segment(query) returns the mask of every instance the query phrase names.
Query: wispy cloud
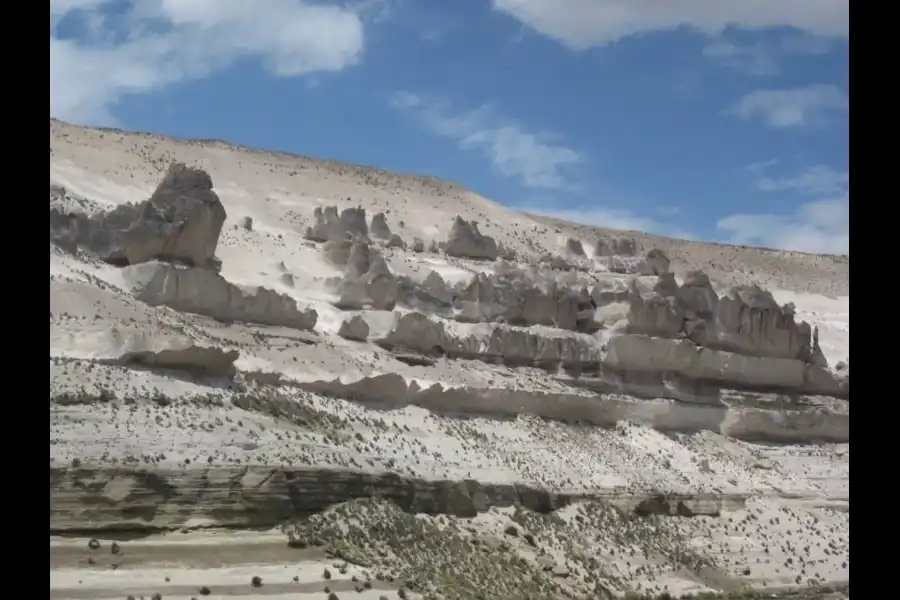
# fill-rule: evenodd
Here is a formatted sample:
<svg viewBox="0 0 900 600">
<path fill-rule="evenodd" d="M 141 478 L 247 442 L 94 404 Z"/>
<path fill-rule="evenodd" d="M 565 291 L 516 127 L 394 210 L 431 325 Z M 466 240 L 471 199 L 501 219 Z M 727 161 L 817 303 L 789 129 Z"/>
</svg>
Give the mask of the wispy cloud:
<svg viewBox="0 0 900 600">
<path fill-rule="evenodd" d="M 849 184 L 849 173 L 839 171 L 823 165 L 815 165 L 794 176 L 782 178 L 763 178 L 758 183 L 758 189 L 769 192 L 794 191 L 806 194 L 819 195 L 837 194 L 844 190 Z"/>
<path fill-rule="evenodd" d="M 781 214 L 735 214 L 717 221 L 717 227 L 724 232 L 731 243 L 752 244 L 775 248 L 808 252 L 842 254 L 849 254 L 849 174 L 821 165 L 815 165 L 794 176 L 777 179 L 766 178 L 759 181 L 758 188 L 763 191 L 818 196 L 817 200 L 803 204 L 793 212 Z"/>
<path fill-rule="evenodd" d="M 782 38 L 776 42 L 759 41 L 743 44 L 723 36 L 715 39 L 704 47 L 703 55 L 721 65 L 755 76 L 770 76 L 781 72 L 781 62 L 787 57 L 793 55 L 814 55 L 825 54 L 833 49 L 837 40 L 833 37 L 826 37 L 794 34 Z"/>
<path fill-rule="evenodd" d="M 747 120 L 758 119 L 771 128 L 782 129 L 808 127 L 822 124 L 829 113 L 843 113 L 849 110 L 849 97 L 844 91 L 833 85 L 822 84 L 781 90 L 757 90 L 746 95 L 725 111 L 728 115 Z"/>
<path fill-rule="evenodd" d="M 777 58 L 770 49 L 760 43 L 742 45 L 722 39 L 718 39 L 705 46 L 703 50 L 703 55 L 723 65 L 757 76 L 775 75 L 778 71 Z"/>
<path fill-rule="evenodd" d="M 524 125 L 503 117 L 491 105 L 485 105 L 473 110 L 455 111 L 448 101 L 427 98 L 407 91 L 399 91 L 390 96 L 389 103 L 392 108 L 415 116 L 423 126 L 433 133 L 456 141 L 461 149 L 477 151 L 489 159 L 496 170 L 503 175 L 516 179 L 525 187 L 553 189 L 573 189 L 577 186 L 571 170 L 585 159 L 581 153 L 565 145 L 559 136 L 551 133 L 528 130 Z"/>
<path fill-rule="evenodd" d="M 753 173 L 764 171 L 773 167 L 780 163 L 779 159 L 772 159 L 765 160 L 763 161 L 759 161 L 745 165 L 743 168 L 746 171 Z"/>
<path fill-rule="evenodd" d="M 61 119 L 88 124 L 110 124 L 114 122 L 113 109 L 122 96 L 155 91 L 180 81 L 203 78 L 243 57 L 259 58 L 275 76 L 291 77 L 324 72 L 335 72 L 357 64 L 364 50 L 364 23 L 367 17 L 382 18 L 378 0 L 368 0 L 331 5 L 291 0 L 221 0 L 146 2 L 110 0 L 55 0 L 51 4 L 50 58 L 50 114 Z M 80 33 L 77 37 L 66 36 L 67 27 Z"/>
<path fill-rule="evenodd" d="M 718 34 L 730 26 L 746 29 L 759 29 L 775 27 L 788 27 L 814 35 L 849 36 L 849 0 L 757 0 L 750 2 L 715 0 L 681 0 L 677 1 L 643 0 L 492 0 L 495 9 L 521 22 L 542 35 L 555 39 L 575 50 L 582 50 L 615 42 L 628 37 L 656 31 L 663 31 L 686 27 L 707 34 Z"/>
</svg>

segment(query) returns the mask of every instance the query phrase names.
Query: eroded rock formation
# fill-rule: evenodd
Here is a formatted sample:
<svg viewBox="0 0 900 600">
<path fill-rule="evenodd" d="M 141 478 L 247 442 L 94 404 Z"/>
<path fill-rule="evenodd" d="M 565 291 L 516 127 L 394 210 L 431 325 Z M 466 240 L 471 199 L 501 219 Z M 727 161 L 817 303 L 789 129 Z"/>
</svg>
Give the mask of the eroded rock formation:
<svg viewBox="0 0 900 600">
<path fill-rule="evenodd" d="M 313 216 L 314 224 L 306 229 L 305 237 L 310 240 L 320 242 L 325 242 L 333 240 L 342 240 L 359 237 L 366 238 L 369 233 L 365 209 L 360 207 L 343 209 L 339 214 L 336 206 L 328 206 L 324 207 L 315 207 Z"/>
<path fill-rule="evenodd" d="M 661 275 L 653 289 L 642 288 L 636 279 L 632 284 L 630 297 L 629 328 L 631 332 L 668 338 L 685 337 L 699 345 L 726 350 L 746 355 L 795 359 L 824 366 L 824 358 L 817 344 L 817 335 L 806 322 L 795 323 L 792 305 L 779 306 L 771 293 L 756 286 L 738 286 L 720 299 L 714 290 L 707 276 L 701 272 L 691 272 L 686 277 L 683 285 L 679 286 L 671 274 Z"/>
<path fill-rule="evenodd" d="M 369 229 L 372 238 L 382 240 L 388 240 L 393 233 L 387 223 L 385 214 L 382 212 L 378 212 L 373 215 Z"/>
<path fill-rule="evenodd" d="M 619 237 L 605 237 L 597 240 L 594 249 L 594 257 L 620 256 L 629 257 L 637 255 L 637 243 L 633 238 Z"/>
<path fill-rule="evenodd" d="M 447 356 L 453 358 L 473 358 L 512 365 L 528 365 L 551 369 L 560 368 L 581 370 L 594 368 L 602 358 L 602 348 L 590 336 L 574 334 L 552 335 L 498 325 L 488 329 L 466 335 L 454 335 L 449 333 L 440 320 L 431 319 L 420 313 L 413 312 L 402 315 L 397 314 L 393 325 L 388 334 L 376 343 L 388 349 L 413 352 L 429 356 Z"/>
<path fill-rule="evenodd" d="M 349 319 L 344 320 L 339 328 L 338 335 L 343 338 L 350 340 L 363 342 L 367 340 L 369 333 L 369 327 L 367 322 L 360 315 L 355 315 Z"/>
<path fill-rule="evenodd" d="M 494 260 L 499 256 L 498 246 L 493 238 L 481 234 L 476 223 L 466 221 L 457 215 L 454 220 L 444 248 L 445 253 L 449 255 L 462 258 Z"/>
<path fill-rule="evenodd" d="M 582 243 L 578 240 L 572 238 L 568 238 L 565 243 L 565 250 L 566 254 L 571 255 L 577 257 L 585 257 L 586 255 Z"/>
<path fill-rule="evenodd" d="M 163 305 L 179 311 L 198 314 L 225 321 L 241 321 L 309 330 L 314 329 L 318 316 L 314 309 L 300 310 L 292 297 L 264 288 L 243 289 L 232 284 L 216 273 L 208 270 L 188 267 L 178 267 L 162 263 L 154 262 L 124 268 L 122 272 L 123 278 L 131 287 L 131 291 L 137 299 L 154 306 Z"/>
<path fill-rule="evenodd" d="M 641 274 L 650 276 L 652 275 L 659 276 L 669 272 L 670 265 L 670 261 L 667 255 L 661 249 L 651 249 L 647 254 L 643 262 L 640 267 Z"/>
<path fill-rule="evenodd" d="M 118 265 L 132 265 L 154 260 L 160 260 L 193 266 L 218 269 L 215 253 L 222 226 L 226 218 L 225 209 L 213 189 L 212 180 L 206 171 L 176 162 L 171 164 L 163 178 L 149 199 L 137 205 L 123 204 L 108 212 L 90 216 L 78 213 L 66 214 L 51 206 L 50 213 L 50 240 L 70 249 L 79 246 L 98 255 L 107 262 Z"/>
<path fill-rule="evenodd" d="M 398 279 L 392 274 L 383 257 L 363 241 L 354 241 L 351 245 L 344 271 L 344 275 L 335 288 L 339 298 L 336 304 L 339 308 L 348 309 L 373 308 L 379 310 L 392 310 L 396 304 L 400 294 Z"/>
</svg>

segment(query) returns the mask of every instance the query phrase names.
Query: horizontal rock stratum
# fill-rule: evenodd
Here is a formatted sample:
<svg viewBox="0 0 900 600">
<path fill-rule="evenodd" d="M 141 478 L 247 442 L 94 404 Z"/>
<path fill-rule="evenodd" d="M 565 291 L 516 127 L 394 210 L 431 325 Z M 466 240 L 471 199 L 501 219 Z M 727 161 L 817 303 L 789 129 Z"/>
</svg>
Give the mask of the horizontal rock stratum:
<svg viewBox="0 0 900 600">
<path fill-rule="evenodd" d="M 78 127 L 50 120 L 50 522 L 53 535 L 132 538 L 175 531 L 147 545 L 172 543 L 173 536 L 232 535 L 222 530 L 274 529 L 285 547 L 367 564 L 368 573 L 413 582 L 409 597 L 608 598 L 635 592 L 674 595 L 779 588 L 813 589 L 849 578 L 849 259 L 684 241 L 586 226 L 513 211 L 450 182 L 227 145 Z M 66 557 L 91 573 L 70 582 L 95 581 L 104 567 L 95 555 Z M 131 578 L 138 566 L 125 560 L 113 567 Z M 231 546 L 203 541 L 212 556 Z"/>
</svg>

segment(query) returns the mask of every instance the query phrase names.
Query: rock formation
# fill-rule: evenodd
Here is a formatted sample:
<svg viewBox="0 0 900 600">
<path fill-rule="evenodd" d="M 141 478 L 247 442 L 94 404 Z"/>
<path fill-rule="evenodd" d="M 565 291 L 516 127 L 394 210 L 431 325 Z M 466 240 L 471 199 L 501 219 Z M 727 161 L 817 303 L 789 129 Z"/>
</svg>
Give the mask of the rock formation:
<svg viewBox="0 0 900 600">
<path fill-rule="evenodd" d="M 397 234 L 392 234 L 389 238 L 386 245 L 390 248 L 404 248 L 405 246 L 402 238 Z"/>
<path fill-rule="evenodd" d="M 666 254 L 661 249 L 651 249 L 646 256 L 641 267 L 641 274 L 650 276 L 654 275 L 658 276 L 669 272 L 670 261 Z"/>
<path fill-rule="evenodd" d="M 360 315 L 355 315 L 349 319 L 343 321 L 339 329 L 338 334 L 342 338 L 350 340 L 363 342 L 367 340 L 369 333 L 369 327 L 366 321 Z"/>
<path fill-rule="evenodd" d="M 383 257 L 375 251 L 365 242 L 356 241 L 349 244 L 343 278 L 335 285 L 339 298 L 335 305 L 342 309 L 358 309 L 366 307 L 381 310 L 392 310 L 398 301 L 400 294 L 398 279 L 392 274 Z"/>
<path fill-rule="evenodd" d="M 653 289 L 642 289 L 637 280 L 633 282 L 630 296 L 629 331 L 667 338 L 685 337 L 700 345 L 748 355 L 795 359 L 822 365 L 823 356 L 814 339 L 816 335 L 805 322 L 795 323 L 792 305 L 779 306 L 771 293 L 756 286 L 738 286 L 720 299 L 714 291 L 706 274 L 694 271 L 688 274 L 683 285 L 679 286 L 671 274 L 662 275 Z"/>
<path fill-rule="evenodd" d="M 395 316 L 395 320 L 388 334 L 376 343 L 388 349 L 413 352 L 429 356 L 447 356 L 453 358 L 473 358 L 512 365 L 528 365 L 552 369 L 560 367 L 571 369 L 590 368 L 602 359 L 602 349 L 591 337 L 575 335 L 547 335 L 498 325 L 477 334 L 459 336 L 448 333 L 441 321 L 432 319 L 420 313 L 413 312 Z"/>
<path fill-rule="evenodd" d="M 457 215 L 455 218 L 444 248 L 445 253 L 451 256 L 463 258 L 494 260 L 500 255 L 497 244 L 493 238 L 482 235 L 479 231 L 476 223 L 467 222 Z"/>
<path fill-rule="evenodd" d="M 578 240 L 571 238 L 567 238 L 565 245 L 565 250 L 566 254 L 571 255 L 577 257 L 585 257 L 586 255 L 582 243 Z"/>
<path fill-rule="evenodd" d="M 213 189 L 212 180 L 206 171 L 176 162 L 171 164 L 162 180 L 148 200 L 136 205 L 126 204 L 118 206 L 110 212 L 91 216 L 80 214 L 64 214 L 54 207 L 50 209 L 50 239 L 64 247 L 79 246 L 98 255 L 107 262 L 121 266 L 159 260 L 199 267 L 218 268 L 215 253 L 221 229 L 226 217 L 225 209 Z"/>
<path fill-rule="evenodd" d="M 226 377 L 232 377 L 236 371 L 234 363 L 240 354 L 235 350 L 225 350 L 215 347 L 202 346 L 190 343 L 174 347 L 138 350 L 133 350 L 125 353 L 119 358 L 120 364 L 132 366 L 136 365 L 156 369 L 169 369 L 180 370 L 202 375 Z"/>
<path fill-rule="evenodd" d="M 373 215 L 369 229 L 369 231 L 373 239 L 388 240 L 392 234 L 391 230 L 387 223 L 385 214 L 382 212 L 378 212 Z"/>
<path fill-rule="evenodd" d="M 637 255 L 637 242 L 632 238 L 614 237 L 608 238 L 601 238 L 597 240 L 594 249 L 594 257 L 620 256 L 629 257 Z"/>
<path fill-rule="evenodd" d="M 333 240 L 338 241 L 357 237 L 366 238 L 369 232 L 364 208 L 346 208 L 338 214 L 337 206 L 327 206 L 323 207 L 315 207 L 314 212 L 314 224 L 307 228 L 305 237 L 310 240 L 318 242 L 325 242 Z"/>
<path fill-rule="evenodd" d="M 56 532 L 83 531 L 101 521 L 111 528 L 161 530 L 175 530 L 197 521 L 215 523 L 221 526 L 271 529 L 294 518 L 322 510 L 336 503 L 363 497 L 387 498 L 411 513 L 444 514 L 470 518 L 493 507 L 519 506 L 541 513 L 553 511 L 574 503 L 595 499 L 607 502 L 627 513 L 637 512 L 648 497 L 637 494 L 617 494 L 609 492 L 596 495 L 555 493 L 525 485 L 485 484 L 470 480 L 455 481 L 408 478 L 392 473 L 371 474 L 333 469 L 225 466 L 221 467 L 142 471 L 122 468 L 50 468 L 50 530 Z M 738 496 L 727 498 L 703 494 L 681 495 L 673 494 L 664 501 L 665 508 L 655 514 L 676 514 L 677 505 L 689 506 L 692 514 L 716 516 L 723 510 L 736 510 L 743 506 L 745 498 Z M 140 521 L 129 519 L 126 513 L 139 511 L 146 517 Z M 87 479 L 100 485 L 84 486 Z"/>
<path fill-rule="evenodd" d="M 175 266 L 154 262 L 124 268 L 122 272 L 123 279 L 130 285 L 136 298 L 153 306 L 164 305 L 179 311 L 198 314 L 225 321 L 240 321 L 310 330 L 315 327 L 318 316 L 314 309 L 300 310 L 292 297 L 264 288 L 242 289 L 232 284 L 216 273 L 203 269 Z"/>
</svg>

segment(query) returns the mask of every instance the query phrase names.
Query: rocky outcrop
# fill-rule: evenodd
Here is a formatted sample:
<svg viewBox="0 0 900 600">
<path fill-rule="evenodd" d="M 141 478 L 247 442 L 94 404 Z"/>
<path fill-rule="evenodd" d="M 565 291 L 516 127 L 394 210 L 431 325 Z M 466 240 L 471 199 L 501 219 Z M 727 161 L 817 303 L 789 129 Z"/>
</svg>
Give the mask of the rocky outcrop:
<svg viewBox="0 0 900 600">
<path fill-rule="evenodd" d="M 605 237 L 597 240 L 594 249 L 594 257 L 620 256 L 627 257 L 635 256 L 637 253 L 637 243 L 633 238 L 617 237 Z"/>
<path fill-rule="evenodd" d="M 383 257 L 363 241 L 354 241 L 350 245 L 343 276 L 336 284 L 337 301 L 335 305 L 344 310 L 367 308 L 379 310 L 392 310 L 398 301 L 400 290 L 398 279 L 392 274 Z"/>
<path fill-rule="evenodd" d="M 445 254 L 461 258 L 495 260 L 499 255 L 498 245 L 492 237 L 482 235 L 479 231 L 476 223 L 466 221 L 457 215 L 454 220 L 444 248 Z"/>
<path fill-rule="evenodd" d="M 392 233 L 390 228 L 387 223 L 385 214 L 382 212 L 378 212 L 373 215 L 369 229 L 372 239 L 386 240 L 390 239 Z"/>
<path fill-rule="evenodd" d="M 50 468 L 50 530 L 52 534 L 99 531 L 140 532 L 173 530 L 185 527 L 269 528 L 355 498 L 379 498 L 392 501 L 408 512 L 472 517 L 493 507 L 517 506 L 546 514 L 576 502 L 593 501 L 609 503 L 623 511 L 639 515 L 656 514 L 717 516 L 723 511 L 741 510 L 747 498 L 741 495 L 683 494 L 627 494 L 610 490 L 587 494 L 565 494 L 523 485 L 483 483 L 472 480 L 429 480 L 408 478 L 392 473 L 370 473 L 323 469 L 258 466 L 254 467 L 227 467 L 155 469 L 100 467 Z"/>
<path fill-rule="evenodd" d="M 690 340 L 675 340 L 636 335 L 623 335 L 612 338 L 608 343 L 604 365 L 622 372 L 677 374 L 698 382 L 710 382 L 721 385 L 728 385 L 741 389 L 815 395 L 825 395 L 840 398 L 849 398 L 849 379 L 832 372 L 826 368 L 794 358 L 752 356 L 698 346 Z"/>
<path fill-rule="evenodd" d="M 542 267 L 519 268 L 503 260 L 498 260 L 492 273 L 478 273 L 471 280 L 451 287 L 435 272 L 430 272 L 424 281 L 401 280 L 401 303 L 422 312 L 469 323 L 484 322 L 496 322 L 519 326 L 539 325 L 592 334 L 613 320 L 617 322 L 623 319 L 628 307 L 619 305 L 628 301 L 630 296 L 627 279 L 609 275 L 597 279 L 578 272 L 557 273 Z M 591 285 L 591 278 L 597 283 Z"/>
<path fill-rule="evenodd" d="M 586 255 L 582 243 L 578 240 L 571 238 L 567 238 L 565 245 L 565 253 L 577 257 L 585 257 Z"/>
<path fill-rule="evenodd" d="M 507 269 L 492 275 L 478 274 L 462 289 L 456 292 L 453 303 L 457 320 L 469 322 L 501 321 L 515 325 L 545 325 L 567 330 L 577 329 L 579 311 L 591 307 L 589 294 L 558 284 L 553 276 L 543 277 L 536 280 L 524 272 L 516 269 Z"/>
<path fill-rule="evenodd" d="M 313 216 L 314 224 L 306 229 L 305 238 L 317 242 L 326 242 L 332 240 L 344 240 L 358 237 L 366 238 L 369 233 L 365 209 L 360 207 L 343 209 L 339 214 L 336 206 L 328 206 L 324 207 L 315 207 Z"/>
<path fill-rule="evenodd" d="M 349 319 L 343 321 L 339 329 L 338 334 L 342 338 L 350 340 L 363 342 L 367 340 L 369 333 L 369 327 L 367 322 L 359 315 L 355 315 Z"/>
<path fill-rule="evenodd" d="M 207 347 L 191 343 L 171 346 L 163 348 L 136 350 L 123 353 L 117 362 L 129 366 L 138 366 L 154 369 L 180 370 L 201 375 L 220 377 L 232 377 L 236 371 L 234 363 L 240 355 L 237 350 L 226 350 L 215 347 Z"/>
<path fill-rule="evenodd" d="M 301 382 L 297 385 L 308 391 L 398 410 L 411 405 L 442 414 L 482 415 L 497 418 L 514 418 L 519 415 L 530 415 L 562 422 L 580 422 L 603 427 L 614 427 L 618 422 L 625 421 L 644 425 L 664 432 L 691 433 L 710 431 L 748 441 L 762 441 L 774 443 L 844 443 L 849 441 L 849 414 L 801 403 L 785 403 L 773 397 L 743 405 L 740 396 L 727 397 L 723 393 L 707 403 L 658 399 L 670 395 L 666 390 L 671 380 L 662 380 L 663 385 L 652 388 L 630 371 L 617 382 L 606 373 L 586 381 L 584 387 L 590 389 L 605 384 L 604 397 L 571 391 L 547 392 L 535 389 L 432 385 L 426 388 L 395 373 L 373 375 L 350 382 L 340 379 Z M 644 400 L 637 401 L 628 397 L 638 395 L 642 388 L 655 390 Z M 610 389 L 615 382 L 623 385 L 621 389 Z M 654 394 L 661 388 L 665 394 Z"/>
<path fill-rule="evenodd" d="M 235 362 L 239 356 L 238 350 L 224 348 L 194 339 L 173 328 L 159 325 L 134 326 L 124 322 L 110 327 L 69 329 L 56 323 L 51 325 L 50 336 L 52 355 L 77 360 L 84 360 L 107 364 L 179 371 L 195 375 L 231 378 L 235 373 Z"/>
<path fill-rule="evenodd" d="M 175 162 L 171 164 L 165 175 L 149 199 L 137 205 L 126 204 L 118 206 L 110 212 L 89 216 L 81 213 L 65 214 L 54 208 L 50 209 L 50 240 L 70 249 L 79 246 L 98 255 L 107 262 L 118 265 L 132 265 L 154 260 L 159 260 L 198 267 L 218 269 L 215 253 L 222 226 L 226 218 L 225 209 L 213 189 L 212 180 L 206 171 Z"/>
<path fill-rule="evenodd" d="M 264 288 L 242 289 L 226 280 L 218 274 L 207 270 L 187 267 L 180 267 L 154 262 L 123 268 L 122 276 L 136 298 L 153 306 L 167 306 L 178 311 L 198 314 L 224 321 L 239 321 L 309 330 L 314 329 L 318 316 L 314 309 L 300 310 L 292 297 Z"/>
<path fill-rule="evenodd" d="M 792 305 L 779 306 L 771 293 L 756 286 L 736 287 L 720 299 L 714 291 L 707 276 L 701 272 L 690 272 L 686 277 L 683 285 L 679 286 L 671 274 L 660 276 L 652 290 L 643 281 L 633 280 L 630 297 L 629 332 L 669 338 L 683 337 L 703 346 L 754 356 L 794 359 L 825 367 L 825 361 L 817 342 L 817 335 L 806 322 L 795 323 Z"/>
<path fill-rule="evenodd" d="M 471 358 L 510 365 L 528 365 L 554 370 L 560 367 L 573 370 L 590 369 L 602 358 L 601 347 L 587 335 L 567 334 L 558 336 L 501 326 L 496 326 L 467 335 L 450 335 L 440 321 L 431 319 L 420 313 L 411 312 L 403 315 L 397 314 L 393 326 L 385 337 L 376 342 L 380 345 L 390 350 L 409 351 L 428 356 L 447 356 L 453 358 Z"/>
<path fill-rule="evenodd" d="M 661 249 L 651 249 L 647 254 L 643 262 L 640 267 L 640 274 L 648 276 L 658 276 L 669 273 L 670 261 L 667 255 Z"/>
<path fill-rule="evenodd" d="M 632 275 L 633 274 L 641 274 L 645 268 L 645 264 L 643 259 L 636 257 L 624 257 L 616 255 L 596 258 L 594 261 L 597 266 L 604 267 L 611 273 Z"/>
</svg>

